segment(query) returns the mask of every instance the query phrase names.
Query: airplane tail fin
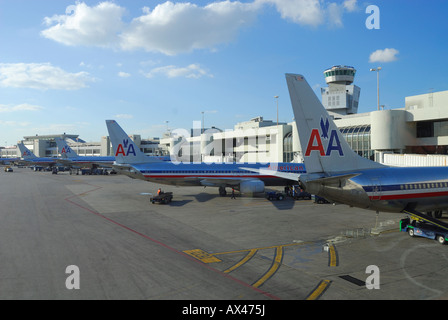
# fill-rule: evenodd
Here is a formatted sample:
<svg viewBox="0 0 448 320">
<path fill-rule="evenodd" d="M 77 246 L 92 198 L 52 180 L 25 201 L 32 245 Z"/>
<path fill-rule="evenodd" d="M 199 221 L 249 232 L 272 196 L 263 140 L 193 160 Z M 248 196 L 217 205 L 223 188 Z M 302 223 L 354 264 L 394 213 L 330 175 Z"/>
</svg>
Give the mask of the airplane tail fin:
<svg viewBox="0 0 448 320">
<path fill-rule="evenodd" d="M 360 156 L 352 150 L 306 80 L 303 75 L 293 74 L 286 74 L 286 78 L 298 132 L 299 139 L 303 155 L 307 173 L 325 173 L 340 172 L 383 167 L 383 165 Z"/>
<path fill-rule="evenodd" d="M 74 158 L 78 156 L 76 152 L 71 149 L 66 142 L 66 141 L 60 138 L 55 138 L 56 144 L 57 142 L 58 151 L 61 155 L 61 157 L 67 159 Z"/>
<path fill-rule="evenodd" d="M 110 139 L 115 158 L 117 163 L 122 164 L 130 164 L 143 163 L 148 162 L 147 158 L 145 155 L 119 125 L 115 120 L 106 120 L 106 124 L 108 129 Z"/>
<path fill-rule="evenodd" d="M 36 159 L 37 157 L 22 143 L 18 143 L 17 145 L 20 152 L 20 157 L 24 160 Z"/>
</svg>

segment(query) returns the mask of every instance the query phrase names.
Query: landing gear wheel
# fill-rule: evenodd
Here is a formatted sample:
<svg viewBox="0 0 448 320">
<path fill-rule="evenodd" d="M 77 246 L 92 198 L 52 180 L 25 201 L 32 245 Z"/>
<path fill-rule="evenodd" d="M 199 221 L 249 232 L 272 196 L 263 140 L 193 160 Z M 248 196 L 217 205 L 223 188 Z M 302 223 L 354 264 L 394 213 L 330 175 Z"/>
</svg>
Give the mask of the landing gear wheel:
<svg viewBox="0 0 448 320">
<path fill-rule="evenodd" d="M 409 227 L 408 232 L 409 236 L 414 237 L 414 229 L 410 228 Z"/>
<path fill-rule="evenodd" d="M 219 187 L 219 194 L 221 197 L 225 197 L 227 194 L 225 187 Z"/>
</svg>

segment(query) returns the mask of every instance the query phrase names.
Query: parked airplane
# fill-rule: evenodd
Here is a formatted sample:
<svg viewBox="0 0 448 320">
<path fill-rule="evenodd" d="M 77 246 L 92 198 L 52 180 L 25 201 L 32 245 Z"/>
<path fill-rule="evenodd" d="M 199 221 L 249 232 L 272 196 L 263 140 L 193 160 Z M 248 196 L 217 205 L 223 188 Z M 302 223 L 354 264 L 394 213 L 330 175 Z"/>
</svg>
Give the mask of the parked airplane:
<svg viewBox="0 0 448 320">
<path fill-rule="evenodd" d="M 16 158 L 0 158 L 0 164 L 6 165 L 16 162 L 21 159 L 18 157 L 14 157 Z"/>
<path fill-rule="evenodd" d="M 294 174 L 277 172 L 272 174 L 300 182 L 307 192 L 323 197 L 334 202 L 342 203 L 355 207 L 379 211 L 407 213 L 447 229 L 448 225 L 421 212 L 440 212 L 448 207 L 448 167 L 390 167 L 369 160 L 360 156 L 352 150 L 331 118 L 303 76 L 295 74 L 286 74 L 286 78 L 303 154 L 306 173 Z M 260 174 L 270 174 L 266 171 L 259 171 Z"/>
<path fill-rule="evenodd" d="M 48 166 L 52 166 L 56 165 L 56 158 L 46 157 L 39 157 L 35 156 L 33 152 L 32 152 L 22 143 L 18 143 L 17 145 L 20 152 L 20 160 L 18 160 L 19 164 L 31 165 Z"/>
<path fill-rule="evenodd" d="M 114 163 L 115 159 L 114 157 L 88 156 L 79 156 L 63 139 L 56 137 L 55 139 L 58 149 L 58 153 L 62 156 L 56 161 L 67 166 L 78 168 L 85 167 L 91 168 L 104 167 L 110 167 Z"/>
<path fill-rule="evenodd" d="M 226 193 L 225 187 L 231 187 L 236 189 L 243 193 L 253 193 L 264 192 L 265 185 L 274 186 L 286 186 L 289 180 L 268 175 L 264 176 L 259 175 L 241 168 L 243 166 L 253 168 L 259 168 L 263 167 L 268 168 L 268 165 L 254 164 L 223 163 L 219 164 L 197 163 L 181 163 L 177 164 L 172 162 L 149 162 L 147 158 L 134 143 L 118 124 L 115 120 L 106 120 L 106 123 L 114 152 L 116 161 L 114 167 L 122 173 L 131 177 L 158 183 L 183 186 L 206 186 L 219 187 L 219 192 L 223 197 Z M 275 165 L 280 171 L 285 172 L 303 173 L 305 170 L 303 164 L 295 163 L 279 163 Z"/>
<path fill-rule="evenodd" d="M 56 137 L 55 140 L 57 144 L 58 149 L 58 153 L 61 155 L 61 159 L 58 160 L 59 163 L 73 167 L 89 167 L 93 168 L 100 167 L 110 167 L 115 161 L 115 156 L 79 156 L 63 139 Z M 147 156 L 148 161 L 169 161 L 171 157 L 167 156 Z"/>
</svg>

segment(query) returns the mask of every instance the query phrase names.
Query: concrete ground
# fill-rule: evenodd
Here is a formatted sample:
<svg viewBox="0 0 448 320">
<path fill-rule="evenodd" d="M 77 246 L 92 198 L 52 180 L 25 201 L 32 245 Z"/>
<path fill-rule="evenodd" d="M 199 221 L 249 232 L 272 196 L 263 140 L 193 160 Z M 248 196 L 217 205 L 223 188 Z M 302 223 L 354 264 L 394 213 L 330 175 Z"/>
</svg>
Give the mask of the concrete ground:
<svg viewBox="0 0 448 320">
<path fill-rule="evenodd" d="M 425 238 L 411 238 L 399 230 L 398 222 L 405 215 L 373 212 L 341 205 L 317 204 L 307 200 L 296 201 L 289 199 L 271 202 L 262 197 L 219 197 L 217 188 L 163 186 L 118 175 L 100 176 L 78 176 L 62 173 L 34 172 L 26 168 L 15 168 L 13 173 L 0 172 L 0 299 L 133 299 L 172 300 L 246 300 L 423 299 L 445 299 L 448 292 L 448 247 Z M 149 196 L 159 188 L 174 192 L 174 201 L 166 205 L 149 203 Z M 366 281 L 378 288 L 367 289 Z M 79 289 L 67 289 L 79 284 Z"/>
</svg>

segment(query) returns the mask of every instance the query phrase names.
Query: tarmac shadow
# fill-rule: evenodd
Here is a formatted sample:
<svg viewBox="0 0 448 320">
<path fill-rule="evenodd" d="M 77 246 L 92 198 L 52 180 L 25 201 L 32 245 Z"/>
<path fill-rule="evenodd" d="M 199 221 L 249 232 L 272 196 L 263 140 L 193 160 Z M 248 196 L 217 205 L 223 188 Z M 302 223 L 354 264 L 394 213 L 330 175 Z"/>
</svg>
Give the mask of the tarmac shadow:
<svg viewBox="0 0 448 320">
<path fill-rule="evenodd" d="M 199 194 L 189 195 L 185 195 L 187 196 L 194 197 L 196 201 L 201 202 L 206 202 L 221 196 L 219 194 L 201 193 L 197 193 Z"/>
<path fill-rule="evenodd" d="M 291 199 L 285 199 L 280 201 L 278 200 L 272 200 L 271 202 L 274 207 L 278 210 L 288 210 L 292 209 L 295 205 L 295 201 Z"/>
<path fill-rule="evenodd" d="M 193 201 L 191 200 L 181 200 L 175 201 L 177 200 L 172 200 L 168 205 L 172 207 L 180 207 L 185 205 Z"/>
</svg>

